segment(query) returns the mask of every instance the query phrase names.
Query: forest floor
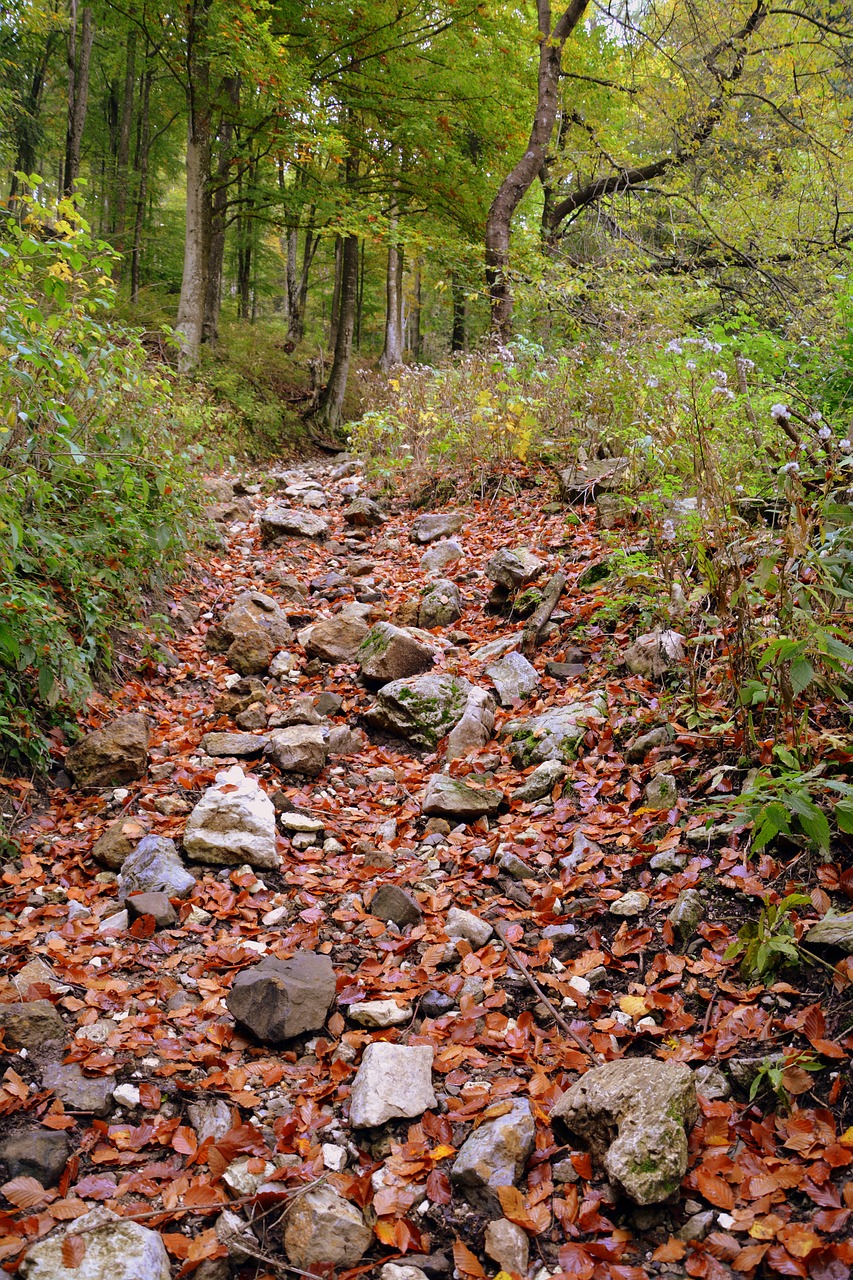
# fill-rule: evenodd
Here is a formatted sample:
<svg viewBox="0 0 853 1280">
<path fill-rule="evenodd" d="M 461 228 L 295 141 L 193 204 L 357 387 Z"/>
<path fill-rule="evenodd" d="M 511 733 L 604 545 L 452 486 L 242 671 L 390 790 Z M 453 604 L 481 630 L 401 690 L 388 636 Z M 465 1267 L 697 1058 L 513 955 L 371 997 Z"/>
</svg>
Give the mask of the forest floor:
<svg viewBox="0 0 853 1280">
<path fill-rule="evenodd" d="M 342 849 L 299 848 L 282 832 L 279 870 L 190 866 L 198 881 L 169 928 L 144 915 L 120 934 L 101 928 L 121 907 L 115 878 L 92 860 L 92 845 L 120 818 L 180 842 L 190 810 L 232 760 L 211 760 L 199 750 L 203 734 L 236 728 L 213 708 L 233 672 L 204 646 L 206 634 L 243 590 L 273 595 L 296 631 L 373 592 L 375 617 L 392 619 L 420 596 L 422 547 L 408 539 L 416 513 L 400 496 L 380 529 L 346 528 L 346 488 L 320 460 L 288 473 L 323 488 L 333 544 L 295 539 L 264 548 L 254 520 L 238 523 L 175 590 L 169 664 L 149 645 L 131 678 L 91 700 L 80 729 L 92 731 L 121 714 L 143 712 L 151 725 L 149 772 L 120 790 L 78 791 L 62 773 L 46 792 L 30 778 L 2 780 L 16 845 L 3 867 L 0 936 L 6 959 L 1 1002 L 52 1001 L 68 1034 L 63 1062 L 120 1088 L 96 1115 L 62 1101 L 45 1084 L 37 1053 L 8 1046 L 0 1061 L 3 1138 L 31 1145 L 39 1133 L 64 1134 L 69 1144 L 49 1184 L 19 1173 L 0 1186 L 0 1260 L 14 1274 L 23 1249 L 101 1205 L 162 1233 L 174 1275 L 272 1277 L 301 1271 L 283 1250 L 282 1225 L 295 1192 L 322 1179 L 363 1212 L 375 1235 L 362 1260 L 337 1275 L 370 1275 L 401 1256 L 432 1277 L 494 1275 L 500 1268 L 483 1247 L 487 1221 L 504 1215 L 529 1237 L 529 1275 L 625 1280 L 651 1275 L 721 1277 L 779 1274 L 843 1280 L 853 1261 L 853 1103 L 849 1076 L 853 999 L 832 951 L 752 982 L 722 955 L 769 895 L 798 890 L 811 898 L 794 916 L 798 935 L 832 906 L 845 910 L 843 869 L 792 845 L 750 858 L 746 821 L 723 827 L 749 766 L 711 728 L 720 697 L 713 671 L 697 693 L 707 714 L 701 731 L 686 728 L 686 662 L 657 679 L 629 674 L 621 661 L 638 624 L 630 607 L 604 625 L 596 616 L 614 591 L 607 579 L 582 589 L 577 578 L 632 532 L 601 533 L 594 507 L 577 507 L 573 525 L 523 466 L 506 468 L 503 485 L 437 509 L 463 511 L 462 558 L 443 572 L 462 589 L 463 617 L 433 633 L 438 667 L 490 688 L 477 647 L 523 629 L 522 619 L 488 611 L 486 564 L 498 548 L 524 546 L 569 578 L 554 624 L 533 657 L 540 682 L 525 704 L 497 709 L 494 739 L 450 771 L 483 775 L 505 797 L 498 815 L 449 828 L 422 815 L 423 789 L 444 758 L 372 730 L 362 718 L 376 698 L 349 664 L 310 662 L 294 638 L 294 671 L 265 689 L 267 716 L 303 695 L 337 694 L 330 723 L 364 734 L 356 754 L 333 756 L 316 779 L 282 775 L 271 761 L 240 761 L 281 808 L 315 818 Z M 600 1161 L 549 1123 L 561 1093 L 598 1062 L 639 1057 L 690 1065 L 700 1100 L 682 1185 L 665 1203 L 637 1207 L 607 1179 Z M 263 1045 L 237 1026 L 224 1004 L 235 975 L 265 954 L 286 958 L 302 948 L 331 957 L 338 997 L 324 1028 L 277 1048 Z M 435 1107 L 365 1132 L 349 1125 L 350 1086 L 371 1041 L 432 1046 Z M 604 692 L 608 713 L 591 724 L 564 779 L 536 801 L 511 798 L 525 779 L 501 730 L 507 720 L 589 697 Z M 449 1174 L 470 1132 L 506 1114 L 522 1099 L 535 1119 L 535 1149 L 494 1212 L 469 1198 Z M 373 893 L 390 882 L 414 896 L 421 918 L 399 929 L 370 913 Z M 452 907 L 471 911 L 498 929 L 483 945 L 449 944 L 445 923 Z M 405 1007 L 405 1022 L 377 1030 L 359 1026 L 347 1015 L 353 1004 L 378 999 Z M 218 1239 L 214 1223 L 229 1204 L 255 1229 L 242 1257 Z M 675 778 L 677 798 L 667 811 L 648 807 L 644 788 L 659 775 Z M 657 747 L 630 751 L 637 736 L 664 725 Z M 569 672 L 548 676 L 545 663 L 569 661 Z M 77 1275 L 73 1246 L 62 1260 Z M 693 909 L 670 919 L 677 900 Z M 250 496 L 256 515 L 268 500 Z"/>
</svg>

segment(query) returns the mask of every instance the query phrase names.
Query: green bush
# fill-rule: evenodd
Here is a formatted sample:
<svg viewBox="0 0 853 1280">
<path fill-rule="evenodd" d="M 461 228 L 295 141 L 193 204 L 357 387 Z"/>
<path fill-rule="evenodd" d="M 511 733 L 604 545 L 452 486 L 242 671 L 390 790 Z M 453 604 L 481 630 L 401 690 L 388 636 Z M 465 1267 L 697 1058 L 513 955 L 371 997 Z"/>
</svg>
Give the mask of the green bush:
<svg viewBox="0 0 853 1280">
<path fill-rule="evenodd" d="M 111 627 L 140 608 L 140 593 L 163 580 L 182 563 L 198 504 L 191 452 L 180 448 L 183 428 L 170 408 L 171 388 L 165 377 L 149 370 L 140 337 L 112 320 L 111 249 L 95 239 L 71 200 L 64 200 L 51 212 L 29 199 L 21 223 L 8 219 L 0 232 L 0 611 L 0 759 L 45 761 L 44 725 L 84 701 L 97 668 L 109 664 Z"/>
</svg>

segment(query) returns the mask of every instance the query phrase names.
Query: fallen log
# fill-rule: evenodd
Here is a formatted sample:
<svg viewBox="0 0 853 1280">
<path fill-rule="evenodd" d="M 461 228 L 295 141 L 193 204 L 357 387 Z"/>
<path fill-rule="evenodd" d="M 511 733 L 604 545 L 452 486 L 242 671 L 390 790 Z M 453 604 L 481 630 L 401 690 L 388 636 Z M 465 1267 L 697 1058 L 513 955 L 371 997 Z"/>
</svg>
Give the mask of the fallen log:
<svg viewBox="0 0 853 1280">
<path fill-rule="evenodd" d="M 566 575 L 559 571 L 549 579 L 544 589 L 542 601 L 524 626 L 521 649 L 524 657 L 531 658 L 540 640 L 543 632 L 566 586 Z"/>
</svg>

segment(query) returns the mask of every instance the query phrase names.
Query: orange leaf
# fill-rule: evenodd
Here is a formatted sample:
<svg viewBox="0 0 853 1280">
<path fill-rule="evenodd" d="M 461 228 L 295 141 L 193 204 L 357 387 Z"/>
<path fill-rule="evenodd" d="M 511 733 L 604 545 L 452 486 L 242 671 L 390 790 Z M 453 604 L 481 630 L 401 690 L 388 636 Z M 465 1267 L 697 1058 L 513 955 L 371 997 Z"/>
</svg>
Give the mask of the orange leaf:
<svg viewBox="0 0 853 1280">
<path fill-rule="evenodd" d="M 456 1240 L 453 1246 L 453 1254 L 455 1267 L 463 1274 L 474 1277 L 478 1280 L 485 1280 L 485 1271 L 477 1258 L 463 1242 Z"/>
<path fill-rule="evenodd" d="M 717 1175 L 709 1173 L 705 1168 L 701 1167 L 696 1170 L 696 1181 L 698 1189 L 704 1198 L 719 1209 L 729 1210 L 734 1207 L 734 1194 L 731 1186 L 722 1178 Z"/>
<path fill-rule="evenodd" d="M 63 1265 L 69 1269 L 76 1269 L 83 1260 L 86 1250 L 86 1242 L 82 1236 L 72 1234 L 65 1237 L 62 1243 L 61 1252 Z"/>
<path fill-rule="evenodd" d="M 187 1155 L 194 1155 L 198 1147 L 197 1137 L 193 1129 L 187 1126 L 179 1126 L 174 1133 L 172 1140 L 172 1145 L 175 1151 Z"/>
<path fill-rule="evenodd" d="M 679 1240 L 674 1237 L 670 1237 L 666 1242 L 658 1247 L 652 1255 L 652 1261 L 657 1262 L 673 1262 L 680 1261 L 685 1255 L 687 1250 L 686 1245 L 683 1241 Z"/>
<path fill-rule="evenodd" d="M 5 1197 L 19 1209 L 29 1209 L 45 1203 L 57 1198 L 57 1192 L 48 1192 L 35 1178 L 26 1176 L 19 1176 L 4 1184 L 0 1190 Z"/>
</svg>

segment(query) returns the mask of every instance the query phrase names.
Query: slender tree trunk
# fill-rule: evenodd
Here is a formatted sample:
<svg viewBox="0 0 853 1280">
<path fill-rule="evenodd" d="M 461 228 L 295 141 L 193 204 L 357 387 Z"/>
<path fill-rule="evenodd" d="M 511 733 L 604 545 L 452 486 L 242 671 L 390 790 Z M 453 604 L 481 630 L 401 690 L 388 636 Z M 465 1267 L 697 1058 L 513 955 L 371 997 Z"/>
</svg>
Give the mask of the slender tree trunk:
<svg viewBox="0 0 853 1280">
<path fill-rule="evenodd" d="M 68 43 L 68 107 L 64 175 L 64 194 L 71 195 L 79 175 L 81 147 L 88 103 L 89 75 L 94 29 L 91 7 L 83 7 L 80 17 L 80 37 L 78 46 L 78 0 L 70 0 L 70 17 Z"/>
<path fill-rule="evenodd" d="M 11 180 L 9 202 L 10 208 L 14 206 L 19 187 L 16 172 L 33 173 L 36 163 L 36 147 L 40 135 L 39 118 L 41 99 L 49 63 L 55 44 L 54 36 L 52 32 L 47 38 L 42 54 L 32 76 L 28 92 L 22 105 L 23 109 L 15 125 L 16 157 Z"/>
<path fill-rule="evenodd" d="M 384 346 L 379 365 L 380 369 L 386 372 L 401 365 L 403 361 L 403 251 L 395 243 L 389 243 L 387 259 L 385 331 Z M 392 234 L 395 226 L 392 222 Z"/>
<path fill-rule="evenodd" d="M 451 341 L 451 353 L 463 352 L 467 349 L 466 314 L 466 305 L 463 287 L 456 272 L 452 272 L 451 278 L 452 318 Z"/>
<path fill-rule="evenodd" d="M 358 281 L 359 241 L 356 236 L 348 236 L 342 239 L 338 322 L 336 332 L 336 341 L 332 366 L 327 384 L 320 397 L 315 415 L 318 420 L 334 430 L 340 425 L 352 351 Z"/>
<path fill-rule="evenodd" d="M 197 362 L 202 344 L 209 269 L 211 220 L 210 183 L 211 155 L 211 116 L 209 86 L 210 65 L 191 49 L 188 54 L 189 82 L 189 101 L 186 161 L 186 225 L 181 292 L 175 328 L 180 338 L 179 369 L 188 372 Z M 192 23 L 192 43 L 197 42 L 203 32 Z"/>
<path fill-rule="evenodd" d="M 363 239 L 360 245 L 356 311 L 355 330 L 355 343 L 356 349 L 360 354 L 361 348 L 363 313 L 365 274 L 365 243 Z"/>
<path fill-rule="evenodd" d="M 310 269 L 321 239 L 320 233 L 313 233 L 313 221 L 315 213 L 315 205 L 310 208 L 304 239 L 301 269 L 297 275 L 296 267 L 298 244 L 298 229 L 294 229 L 288 240 L 288 255 L 292 254 L 288 274 L 288 282 L 291 290 L 288 302 L 288 338 L 298 345 L 304 337 L 304 326 L 307 301 Z"/>
<path fill-rule="evenodd" d="M 115 247 L 122 255 L 125 250 L 127 207 L 129 182 L 130 145 L 134 110 L 136 30 L 132 27 L 128 34 L 125 67 L 125 77 L 119 122 L 116 160 L 114 214 Z"/>
<path fill-rule="evenodd" d="M 226 236 L 226 216 L 228 201 L 228 183 L 233 154 L 234 117 L 239 107 L 240 83 L 239 77 L 226 77 L 221 84 L 232 111 L 225 107 L 219 129 L 219 149 L 211 207 L 211 225 L 209 261 L 203 328 L 203 342 L 216 342 L 218 338 L 218 327 L 221 304 L 222 282 Z"/>
<path fill-rule="evenodd" d="M 510 230 L 513 216 L 520 202 L 541 170 L 556 119 L 562 51 L 568 37 L 583 17 L 590 0 L 571 0 L 553 28 L 550 0 L 536 0 L 540 41 L 537 106 L 526 151 L 502 181 L 489 211 L 485 235 L 486 274 L 490 300 L 492 338 L 505 344 L 511 336 L 513 303 L 509 273 Z"/>
<path fill-rule="evenodd" d="M 147 66 L 142 78 L 140 116 L 136 163 L 138 188 L 137 192 L 131 256 L 131 303 L 135 305 L 138 301 L 140 285 L 141 246 L 147 196 L 148 163 L 150 143 L 150 97 L 153 73 Z"/>
<path fill-rule="evenodd" d="M 420 359 L 422 346 L 421 323 L 421 260 L 419 255 L 414 259 L 412 281 L 412 303 L 409 320 L 409 346 L 412 357 L 416 362 Z"/>
<path fill-rule="evenodd" d="M 334 352 L 337 345 L 337 334 L 340 312 L 342 257 L 343 238 L 337 234 L 335 241 L 335 254 L 334 281 L 331 308 L 329 335 L 329 349 Z"/>
</svg>

